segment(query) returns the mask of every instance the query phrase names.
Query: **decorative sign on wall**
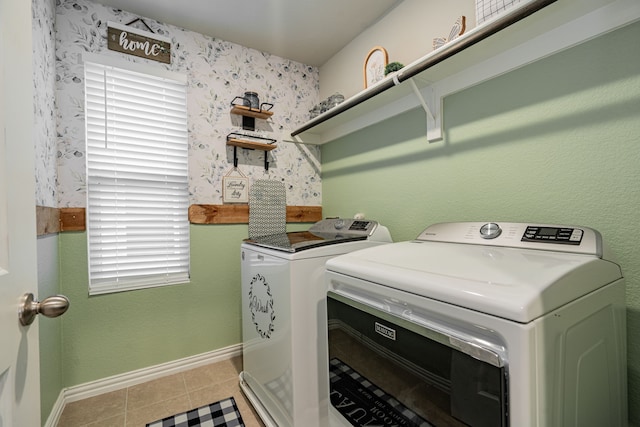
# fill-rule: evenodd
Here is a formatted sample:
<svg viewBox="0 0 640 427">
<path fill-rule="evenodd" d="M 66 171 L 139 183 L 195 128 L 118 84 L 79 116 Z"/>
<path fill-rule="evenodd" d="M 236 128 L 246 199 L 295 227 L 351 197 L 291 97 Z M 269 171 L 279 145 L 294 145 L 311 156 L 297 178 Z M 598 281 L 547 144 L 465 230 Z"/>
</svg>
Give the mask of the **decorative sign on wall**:
<svg viewBox="0 0 640 427">
<path fill-rule="evenodd" d="M 249 185 L 249 179 L 238 169 L 233 167 L 223 178 L 223 203 L 248 203 Z M 232 176 L 232 172 L 236 172 L 241 176 Z"/>
<path fill-rule="evenodd" d="M 108 22 L 108 30 L 107 34 L 108 44 L 108 49 L 123 53 L 170 64 L 171 60 L 171 44 L 168 38 L 144 31 L 135 28 L 112 22 Z"/>
</svg>

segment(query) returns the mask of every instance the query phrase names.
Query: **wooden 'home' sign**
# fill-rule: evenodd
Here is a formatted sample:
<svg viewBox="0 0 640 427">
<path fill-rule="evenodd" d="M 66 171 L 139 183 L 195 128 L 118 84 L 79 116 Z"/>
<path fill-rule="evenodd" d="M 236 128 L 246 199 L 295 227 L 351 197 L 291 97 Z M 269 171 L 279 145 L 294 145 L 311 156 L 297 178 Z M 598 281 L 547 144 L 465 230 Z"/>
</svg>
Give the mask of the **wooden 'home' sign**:
<svg viewBox="0 0 640 427">
<path fill-rule="evenodd" d="M 108 41 L 108 49 L 124 53 L 169 64 L 171 61 L 171 46 L 170 39 L 131 27 L 125 26 L 117 23 L 109 22 L 107 35 Z"/>
</svg>

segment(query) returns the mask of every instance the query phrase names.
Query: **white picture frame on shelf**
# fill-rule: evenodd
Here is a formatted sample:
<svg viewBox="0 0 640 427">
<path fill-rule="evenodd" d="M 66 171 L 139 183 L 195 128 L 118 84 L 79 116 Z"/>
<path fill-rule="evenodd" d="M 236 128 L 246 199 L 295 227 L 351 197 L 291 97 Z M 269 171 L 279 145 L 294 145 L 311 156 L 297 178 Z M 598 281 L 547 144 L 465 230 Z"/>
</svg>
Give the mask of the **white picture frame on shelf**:
<svg viewBox="0 0 640 427">
<path fill-rule="evenodd" d="M 382 46 L 377 46 L 370 50 L 365 59 L 363 67 L 364 81 L 364 87 L 365 89 L 385 77 L 384 71 L 386 66 L 388 63 L 388 53 Z"/>
</svg>

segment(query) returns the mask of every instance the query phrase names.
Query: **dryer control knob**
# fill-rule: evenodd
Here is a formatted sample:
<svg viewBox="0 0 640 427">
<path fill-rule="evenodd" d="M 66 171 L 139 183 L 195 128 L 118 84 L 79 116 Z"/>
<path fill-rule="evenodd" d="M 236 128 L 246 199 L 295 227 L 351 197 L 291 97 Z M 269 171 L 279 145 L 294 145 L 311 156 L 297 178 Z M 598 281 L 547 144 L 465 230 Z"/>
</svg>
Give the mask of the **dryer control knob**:
<svg viewBox="0 0 640 427">
<path fill-rule="evenodd" d="M 339 230 L 345 227 L 345 223 L 344 219 L 336 219 L 336 221 L 334 223 L 334 228 L 338 230 Z"/>
<path fill-rule="evenodd" d="M 480 229 L 480 236 L 484 239 L 493 239 L 497 237 L 501 234 L 502 231 L 499 225 L 495 223 L 488 223 L 483 225 Z"/>
</svg>

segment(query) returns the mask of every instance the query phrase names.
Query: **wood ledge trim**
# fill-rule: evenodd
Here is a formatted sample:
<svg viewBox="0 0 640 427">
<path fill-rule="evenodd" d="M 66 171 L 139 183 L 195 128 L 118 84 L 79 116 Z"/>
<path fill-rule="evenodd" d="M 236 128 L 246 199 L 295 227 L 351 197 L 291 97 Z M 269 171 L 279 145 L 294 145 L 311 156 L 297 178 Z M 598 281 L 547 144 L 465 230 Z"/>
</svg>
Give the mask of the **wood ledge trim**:
<svg viewBox="0 0 640 427">
<path fill-rule="evenodd" d="M 192 224 L 237 224 L 248 223 L 249 219 L 249 204 L 210 205 L 204 204 L 194 204 L 189 207 L 189 219 Z M 286 206 L 286 222 L 293 223 L 312 222 L 316 222 L 322 219 L 322 206 Z"/>
<path fill-rule="evenodd" d="M 85 208 L 60 208 L 60 232 L 71 231 L 86 231 L 86 221 Z"/>
<path fill-rule="evenodd" d="M 59 209 L 55 208 L 40 206 L 36 206 L 36 213 L 37 235 L 39 236 L 58 233 L 60 230 L 60 213 Z"/>
<path fill-rule="evenodd" d="M 68 231 L 83 231 L 86 229 L 85 218 L 85 208 L 56 208 L 41 206 L 36 206 L 36 213 L 37 235 L 40 236 Z"/>
<path fill-rule="evenodd" d="M 62 232 L 86 230 L 86 208 L 55 208 L 40 206 L 36 206 L 37 235 L 40 236 Z M 239 224 L 248 223 L 249 217 L 249 204 L 210 205 L 204 204 L 194 204 L 189 207 L 189 221 L 193 224 Z M 286 221 L 290 223 L 316 222 L 322 219 L 322 206 L 286 206 Z"/>
</svg>

